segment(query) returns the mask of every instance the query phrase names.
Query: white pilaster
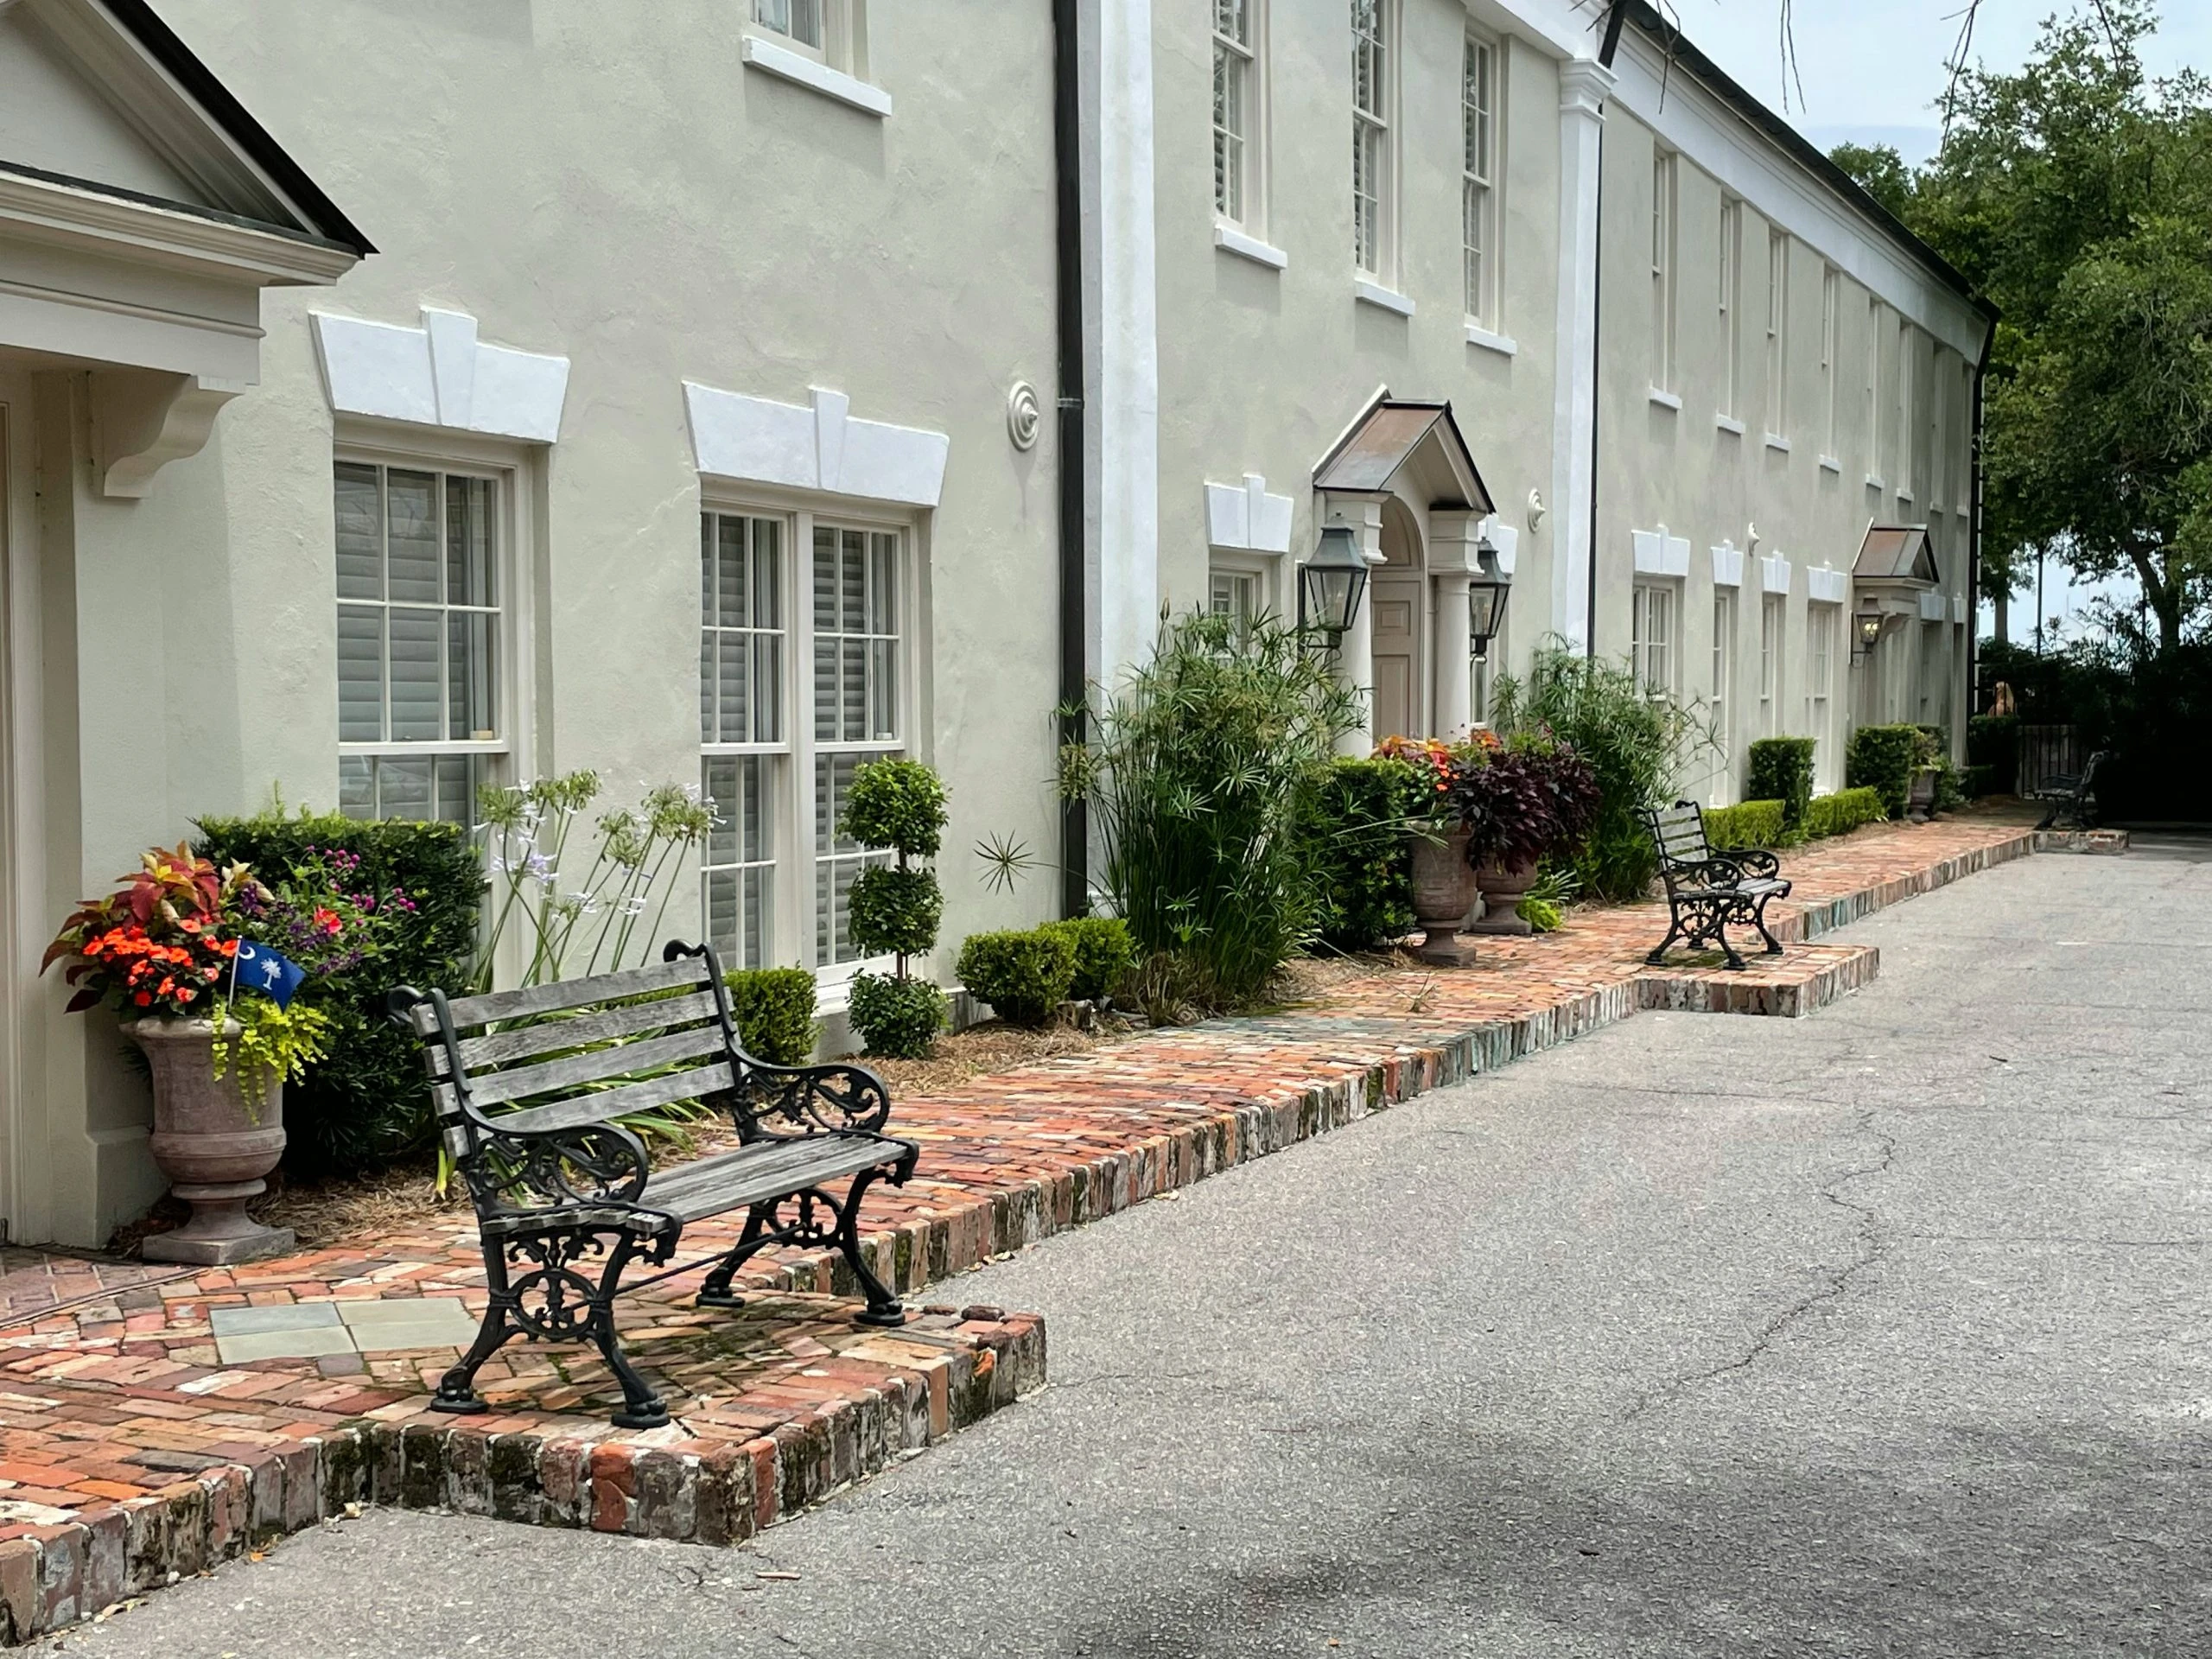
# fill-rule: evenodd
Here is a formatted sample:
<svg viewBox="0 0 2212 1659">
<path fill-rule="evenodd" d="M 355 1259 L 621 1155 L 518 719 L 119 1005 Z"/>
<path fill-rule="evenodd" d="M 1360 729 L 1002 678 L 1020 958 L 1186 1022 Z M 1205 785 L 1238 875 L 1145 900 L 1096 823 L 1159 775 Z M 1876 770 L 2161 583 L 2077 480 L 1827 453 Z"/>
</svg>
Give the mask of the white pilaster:
<svg viewBox="0 0 2212 1659">
<path fill-rule="evenodd" d="M 1158 371 L 1154 233 L 1152 0 L 1096 0 L 1096 201 L 1098 356 L 1095 395 L 1099 447 L 1096 544 L 1099 564 L 1099 673 L 1109 687 L 1151 652 L 1159 621 L 1158 520 Z"/>
<path fill-rule="evenodd" d="M 1586 650 L 1592 575 L 1591 512 L 1593 472 L 1600 138 L 1605 99 L 1615 79 L 1611 72 L 1593 60 L 1575 60 L 1560 65 L 1560 223 L 1552 507 L 1552 626 L 1576 650 Z"/>
<path fill-rule="evenodd" d="M 1363 716 L 1358 727 L 1338 740 L 1338 753 L 1355 757 L 1365 757 L 1373 747 L 1373 708 L 1372 572 L 1385 563 L 1381 549 L 1382 512 L 1381 500 L 1356 498 L 1326 498 L 1322 518 L 1325 525 L 1344 524 L 1353 531 L 1358 550 L 1365 558 L 1371 573 L 1351 627 L 1343 637 L 1337 651 L 1336 667 L 1339 682 L 1357 695 Z"/>
</svg>

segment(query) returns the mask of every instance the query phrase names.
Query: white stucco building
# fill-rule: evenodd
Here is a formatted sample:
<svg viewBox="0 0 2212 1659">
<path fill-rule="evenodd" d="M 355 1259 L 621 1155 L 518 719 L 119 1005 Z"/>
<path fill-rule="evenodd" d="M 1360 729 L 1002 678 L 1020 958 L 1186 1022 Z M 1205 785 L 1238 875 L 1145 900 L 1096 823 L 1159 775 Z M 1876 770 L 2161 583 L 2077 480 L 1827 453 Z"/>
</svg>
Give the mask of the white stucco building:
<svg viewBox="0 0 2212 1659">
<path fill-rule="evenodd" d="M 723 811 L 683 929 L 711 931 L 733 960 L 811 967 L 833 1017 L 855 962 L 841 918 L 855 856 L 829 829 L 853 766 L 885 752 L 930 760 L 952 787 L 942 967 L 965 933 L 1054 914 L 1081 884 L 1083 836 L 1052 795 L 1057 705 L 1146 651 L 1163 604 L 1296 612 L 1299 569 L 1328 523 L 1351 528 L 1373 573 L 1342 667 L 1374 696 L 1373 731 L 1455 732 L 1481 715 L 1488 677 L 1550 638 L 1635 660 L 1654 684 L 1721 708 L 1731 751 L 1702 786 L 1726 798 L 1757 734 L 1815 734 L 1828 784 L 1853 720 L 1963 718 L 1975 375 L 1989 321 L 1953 274 L 1648 12 L 1549 0 L 669 0 L 633 9 L 537 0 L 0 0 L 0 1208 L 12 1237 L 97 1243 L 156 1194 L 145 1093 L 100 1017 L 67 1016 L 36 960 L 62 913 L 196 817 L 287 800 L 368 814 L 466 817 L 472 787 L 593 766 L 625 788 L 696 779 Z M 1504 631 L 1476 661 L 1465 599 L 1479 569 L 1513 576 Z M 1065 870 L 995 893 L 973 847 L 1013 837 Z"/>
</svg>

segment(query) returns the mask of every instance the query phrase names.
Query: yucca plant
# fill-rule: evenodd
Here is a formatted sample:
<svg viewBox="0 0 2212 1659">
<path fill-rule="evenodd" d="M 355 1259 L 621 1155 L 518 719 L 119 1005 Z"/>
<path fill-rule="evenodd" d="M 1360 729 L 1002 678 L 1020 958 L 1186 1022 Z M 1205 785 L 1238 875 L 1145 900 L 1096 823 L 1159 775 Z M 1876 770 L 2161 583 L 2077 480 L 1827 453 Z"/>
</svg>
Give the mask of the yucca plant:
<svg viewBox="0 0 2212 1659">
<path fill-rule="evenodd" d="M 1312 858 L 1300 821 L 1303 798 L 1319 785 L 1338 737 L 1359 723 L 1358 701 L 1336 681 L 1314 636 L 1264 620 L 1253 623 L 1196 612 L 1163 621 L 1153 657 L 1088 714 L 1090 740 L 1063 749 L 1062 790 L 1088 801 L 1105 842 L 1104 885 L 1141 959 L 1178 958 L 1177 982 L 1196 988 L 1191 1001 L 1212 1011 L 1245 1006 L 1257 999 L 1278 969 L 1316 933 L 1319 912 Z"/>
</svg>

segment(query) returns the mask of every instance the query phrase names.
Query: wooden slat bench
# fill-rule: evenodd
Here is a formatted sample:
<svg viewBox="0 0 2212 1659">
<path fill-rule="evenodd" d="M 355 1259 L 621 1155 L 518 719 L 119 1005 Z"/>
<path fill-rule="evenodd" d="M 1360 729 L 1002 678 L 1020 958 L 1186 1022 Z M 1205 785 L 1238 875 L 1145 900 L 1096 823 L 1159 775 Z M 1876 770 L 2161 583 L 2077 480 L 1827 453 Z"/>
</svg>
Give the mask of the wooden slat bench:
<svg viewBox="0 0 2212 1659">
<path fill-rule="evenodd" d="M 1768 901 L 1789 895 L 1792 884 L 1778 877 L 1778 861 L 1772 853 L 1760 850 L 1717 851 L 1710 848 L 1700 809 L 1694 802 L 1679 801 L 1670 807 L 1644 810 L 1643 814 L 1657 849 L 1661 875 L 1671 913 L 1669 933 L 1645 959 L 1653 965 L 1663 965 L 1667 951 L 1680 939 L 1693 950 L 1708 943 L 1719 945 L 1730 969 L 1742 971 L 1746 963 L 1726 938 L 1726 928 L 1731 923 L 1754 926 L 1765 942 L 1765 954 L 1782 955 L 1783 948 L 1768 929 L 1763 914 Z"/>
<path fill-rule="evenodd" d="M 474 1202 L 491 1297 L 476 1342 L 440 1382 L 433 1408 L 463 1414 L 489 1409 L 473 1388 L 477 1370 L 511 1338 L 594 1343 L 625 1391 L 616 1426 L 650 1428 L 668 1421 L 666 1408 L 620 1351 L 612 1307 L 616 1296 L 714 1262 L 697 1299 L 702 1306 L 737 1307 L 733 1275 L 760 1251 L 779 1245 L 835 1246 L 867 1300 L 859 1322 L 896 1326 L 904 1313 L 859 1253 L 857 1224 L 862 1195 L 879 1179 L 903 1185 L 916 1164 L 917 1145 L 882 1134 L 891 1105 L 882 1081 L 859 1065 L 773 1066 L 744 1052 L 714 949 L 670 942 L 659 964 L 507 992 L 459 998 L 402 987 L 390 995 L 391 1014 L 423 1042 L 438 1130 Z M 617 1120 L 627 1115 L 692 1099 L 729 1111 L 741 1139 L 737 1149 L 655 1173 L 639 1135 Z M 687 1224 L 741 1209 L 748 1212 L 738 1243 L 719 1256 L 670 1266 Z M 622 1284 L 632 1261 L 664 1270 Z"/>
<path fill-rule="evenodd" d="M 2050 774 L 2028 795 L 2028 799 L 2047 803 L 2047 810 L 2036 828 L 2044 831 L 2057 826 L 2062 819 L 2070 819 L 2075 828 L 2086 830 L 2094 827 L 2096 815 L 2094 785 L 2099 772 L 2108 758 L 2108 751 L 2092 752 L 2080 774 Z"/>
</svg>

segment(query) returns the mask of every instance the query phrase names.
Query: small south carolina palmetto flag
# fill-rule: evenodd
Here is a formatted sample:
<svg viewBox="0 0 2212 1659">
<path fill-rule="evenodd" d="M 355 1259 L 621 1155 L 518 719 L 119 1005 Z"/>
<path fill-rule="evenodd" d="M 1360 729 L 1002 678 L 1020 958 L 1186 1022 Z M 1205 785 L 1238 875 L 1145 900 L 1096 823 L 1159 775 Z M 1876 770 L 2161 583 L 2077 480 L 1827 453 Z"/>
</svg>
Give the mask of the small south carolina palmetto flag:
<svg viewBox="0 0 2212 1659">
<path fill-rule="evenodd" d="M 234 959 L 234 986 L 256 990 L 270 997 L 281 1007 L 286 1007 L 307 976 L 306 970 L 272 947 L 243 940 L 239 941 Z"/>
</svg>

